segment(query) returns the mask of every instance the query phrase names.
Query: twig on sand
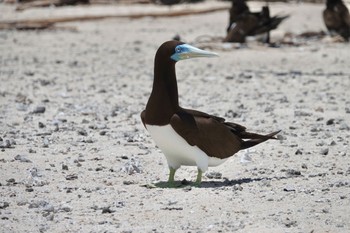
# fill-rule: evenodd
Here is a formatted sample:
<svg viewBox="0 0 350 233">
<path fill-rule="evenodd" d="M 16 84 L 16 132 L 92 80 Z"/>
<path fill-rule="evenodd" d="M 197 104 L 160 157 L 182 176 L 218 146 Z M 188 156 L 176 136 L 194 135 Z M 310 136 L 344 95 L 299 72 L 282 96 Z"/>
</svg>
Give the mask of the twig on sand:
<svg viewBox="0 0 350 233">
<path fill-rule="evenodd" d="M 56 23 L 72 22 L 77 21 L 88 21 L 105 19 L 110 18 L 127 18 L 136 19 L 146 17 L 156 17 L 154 18 L 162 17 L 174 17 L 190 15 L 202 14 L 214 12 L 219 11 L 226 10 L 229 8 L 226 6 L 218 6 L 205 9 L 186 9 L 172 10 L 164 12 L 155 12 L 141 13 L 119 14 L 93 15 L 70 16 L 60 17 L 43 18 L 35 19 L 14 20 L 6 21 L 0 21 L 0 30 L 3 29 L 42 29 L 51 26 Z"/>
</svg>

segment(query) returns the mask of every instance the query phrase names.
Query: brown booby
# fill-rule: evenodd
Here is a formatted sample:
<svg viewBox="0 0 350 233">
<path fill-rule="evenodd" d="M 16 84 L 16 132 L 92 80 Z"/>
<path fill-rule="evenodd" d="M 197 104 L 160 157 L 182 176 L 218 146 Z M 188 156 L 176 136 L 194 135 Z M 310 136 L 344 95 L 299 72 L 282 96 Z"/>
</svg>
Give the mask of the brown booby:
<svg viewBox="0 0 350 233">
<path fill-rule="evenodd" d="M 198 57 L 210 57 L 217 56 L 217 54 L 199 49 L 179 41 L 172 40 L 162 44 L 157 51 L 155 56 L 153 88 L 145 109 L 141 114 L 141 118 L 145 127 L 157 145 L 165 155 L 170 171 L 168 182 L 169 186 L 173 186 L 175 171 L 181 166 L 197 166 L 198 172 L 196 183 L 198 186 L 201 182 L 202 172 L 205 172 L 209 166 L 217 166 L 224 162 L 230 157 L 240 150 L 251 147 L 274 137 L 279 131 L 264 135 L 247 132 L 245 127 L 235 123 L 226 122 L 224 118 L 215 116 L 199 111 L 179 107 L 177 83 L 175 68 L 176 62 L 181 60 Z"/>
<path fill-rule="evenodd" d="M 261 12 L 250 12 L 249 8 L 245 1 L 246 0 L 232 0 L 232 5 L 230 9 L 230 13 L 229 24 L 227 28 L 227 34 L 225 38 L 224 37 L 224 42 L 233 42 L 244 43 L 247 36 L 253 36 L 267 33 L 266 34 L 266 38 L 264 42 L 269 44 L 269 32 L 274 29 L 276 29 L 281 22 L 285 19 L 289 17 L 288 15 L 282 16 L 270 16 L 270 11 L 268 6 L 263 6 Z"/>
<path fill-rule="evenodd" d="M 348 8 L 345 5 L 342 0 L 327 0 L 326 4 L 326 8 L 323 12 L 323 16 L 324 22 L 328 30 L 332 36 L 337 34 L 341 36 L 347 41 L 349 41 L 350 33 L 350 16 Z"/>
</svg>

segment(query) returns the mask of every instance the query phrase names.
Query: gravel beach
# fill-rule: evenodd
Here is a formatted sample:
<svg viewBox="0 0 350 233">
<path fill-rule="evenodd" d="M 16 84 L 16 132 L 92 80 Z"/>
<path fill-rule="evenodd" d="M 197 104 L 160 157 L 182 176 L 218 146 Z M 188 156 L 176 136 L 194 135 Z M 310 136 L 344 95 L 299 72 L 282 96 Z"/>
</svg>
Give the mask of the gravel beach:
<svg viewBox="0 0 350 233">
<path fill-rule="evenodd" d="M 203 38 L 224 38 L 228 19 L 228 10 L 210 13 L 178 17 L 161 18 L 145 17 L 136 19 L 120 18 L 81 22 L 59 23 L 57 29 L 37 31 L 0 30 L 0 232 L 215 232 L 350 232 L 350 48 L 348 43 L 336 43 L 330 38 L 304 40 L 296 45 L 267 46 L 251 40 L 246 46 L 228 45 L 217 41 L 205 44 Z M 238 153 L 220 166 L 212 168 L 204 175 L 201 187 L 185 186 L 178 188 L 151 188 L 149 184 L 166 181 L 168 176 L 167 164 L 164 156 L 154 143 L 141 123 L 140 112 L 144 109 L 152 88 L 154 55 L 159 45 L 179 34 L 184 42 L 218 53 L 220 57 L 185 60 L 177 64 L 177 71 L 180 105 L 224 117 L 228 120 L 246 126 L 248 130 L 260 133 L 282 130 L 277 140 L 270 140 L 250 149 Z M 326 31 L 321 16 L 324 4 L 290 3 L 270 3 L 271 14 L 291 14 L 271 35 L 271 41 L 278 41 L 287 33 L 297 34 L 308 31 Z M 85 12 L 96 14 L 103 12 L 118 12 L 171 11 L 170 7 L 138 5 L 118 6 L 85 6 L 50 8 L 35 8 L 16 13 L 13 5 L 0 4 L 1 20 L 33 18 Z M 181 167 L 176 174 L 176 181 L 194 181 L 197 173 L 196 167 Z M 203 5 L 230 5 L 226 2 L 208 1 Z M 249 2 L 251 9 L 260 9 L 263 3 Z M 189 8 L 188 4 L 174 7 Z"/>
</svg>

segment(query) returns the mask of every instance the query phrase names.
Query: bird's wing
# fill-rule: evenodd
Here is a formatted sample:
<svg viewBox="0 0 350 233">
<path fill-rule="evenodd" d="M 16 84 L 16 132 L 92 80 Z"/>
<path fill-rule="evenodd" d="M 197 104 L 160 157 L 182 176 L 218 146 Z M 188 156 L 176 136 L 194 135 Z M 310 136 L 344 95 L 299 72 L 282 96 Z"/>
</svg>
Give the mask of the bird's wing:
<svg viewBox="0 0 350 233">
<path fill-rule="evenodd" d="M 209 156 L 223 159 L 231 156 L 241 149 L 243 140 L 233 133 L 231 132 L 230 128 L 226 126 L 224 122 L 220 122 L 220 117 L 219 121 L 210 115 L 192 110 L 187 111 L 181 111 L 173 115 L 170 121 L 170 123 L 174 130 L 186 140 L 190 145 L 199 147 L 203 151 Z"/>
<path fill-rule="evenodd" d="M 235 23 L 231 26 L 224 41 L 225 42 L 237 42 L 241 43 L 245 42 L 245 37 L 248 35 L 252 34 L 252 33 L 257 26 L 259 22 L 257 17 L 249 12 L 241 14 L 238 18 L 237 18 Z"/>
<path fill-rule="evenodd" d="M 341 19 L 337 13 L 332 10 L 328 9 L 325 9 L 323 12 L 323 16 L 324 22 L 328 30 L 337 30 L 341 24 Z"/>
<path fill-rule="evenodd" d="M 337 6 L 339 13 L 339 14 L 343 20 L 344 24 L 348 27 L 350 27 L 350 14 L 348 8 L 343 4 L 338 4 Z"/>
</svg>

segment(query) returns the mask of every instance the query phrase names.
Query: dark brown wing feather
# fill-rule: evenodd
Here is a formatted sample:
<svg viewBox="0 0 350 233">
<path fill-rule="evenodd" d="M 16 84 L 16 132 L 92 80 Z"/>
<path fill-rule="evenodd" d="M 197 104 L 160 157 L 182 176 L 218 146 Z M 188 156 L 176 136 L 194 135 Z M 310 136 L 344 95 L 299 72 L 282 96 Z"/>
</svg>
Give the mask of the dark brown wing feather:
<svg viewBox="0 0 350 233">
<path fill-rule="evenodd" d="M 173 115 L 170 122 L 171 125 L 177 133 L 183 137 L 190 145 L 197 146 L 209 156 L 223 159 L 231 156 L 240 150 L 243 149 L 249 148 L 274 137 L 279 131 L 266 135 L 262 135 L 246 132 L 245 127 L 234 123 L 219 121 L 212 116 L 205 113 L 192 110 L 183 110 Z M 222 117 L 217 119 L 223 119 Z M 244 139 L 250 139 L 248 140 L 242 140 Z"/>
<path fill-rule="evenodd" d="M 340 15 L 333 11 L 334 10 L 329 9 L 325 9 L 323 12 L 323 16 L 324 22 L 326 26 L 329 31 L 335 30 L 335 31 L 342 25 Z"/>
<path fill-rule="evenodd" d="M 350 34 L 350 16 L 349 11 L 342 1 L 338 1 L 333 4 L 330 3 L 327 7 L 323 12 L 323 19 L 326 26 L 332 35 L 333 34 L 335 33 L 341 35 L 345 40 L 349 40 Z"/>
</svg>

